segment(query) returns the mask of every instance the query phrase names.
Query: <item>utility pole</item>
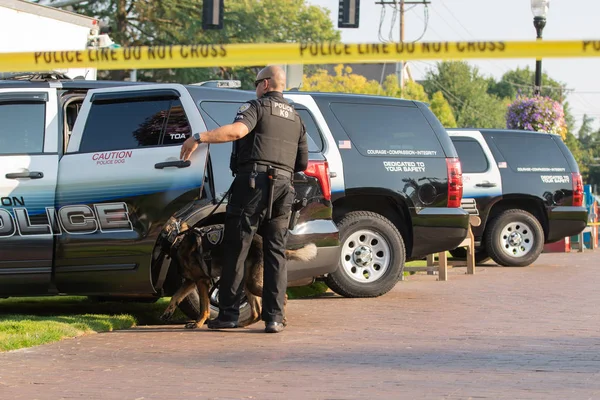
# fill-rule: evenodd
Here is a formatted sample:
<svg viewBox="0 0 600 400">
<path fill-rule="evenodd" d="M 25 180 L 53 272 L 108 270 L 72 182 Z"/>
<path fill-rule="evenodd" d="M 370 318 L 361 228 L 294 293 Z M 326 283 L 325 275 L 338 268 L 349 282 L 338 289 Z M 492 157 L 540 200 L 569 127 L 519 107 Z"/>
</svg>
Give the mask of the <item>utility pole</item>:
<svg viewBox="0 0 600 400">
<path fill-rule="evenodd" d="M 399 28 L 400 32 L 400 43 L 404 43 L 405 39 L 405 5 L 427 5 L 431 3 L 430 1 L 426 0 L 417 1 L 395 0 L 382 0 L 374 3 L 385 7 L 385 5 L 399 5 L 400 20 L 400 24 Z M 396 74 L 400 88 L 403 90 L 404 88 L 405 77 L 404 76 L 404 62 L 400 61 L 396 63 Z"/>
<path fill-rule="evenodd" d="M 405 0 L 400 0 L 400 27 L 399 25 L 400 33 L 400 43 L 404 43 L 405 23 L 405 17 L 404 19 L 405 11 Z M 404 65 L 403 61 L 399 61 L 396 65 L 396 73 L 399 85 L 400 85 L 401 93 L 404 91 L 404 73 L 403 69 Z"/>
</svg>

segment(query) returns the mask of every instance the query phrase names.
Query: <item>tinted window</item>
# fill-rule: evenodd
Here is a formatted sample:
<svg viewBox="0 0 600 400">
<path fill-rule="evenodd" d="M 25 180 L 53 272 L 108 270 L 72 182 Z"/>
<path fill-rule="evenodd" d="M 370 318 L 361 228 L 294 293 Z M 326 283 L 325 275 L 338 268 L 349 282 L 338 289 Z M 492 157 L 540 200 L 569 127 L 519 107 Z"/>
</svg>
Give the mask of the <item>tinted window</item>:
<svg viewBox="0 0 600 400">
<path fill-rule="evenodd" d="M 39 153 L 43 152 L 43 148 L 45 128 L 45 103 L 2 103 L 0 107 L 0 154 L 22 154 Z"/>
<path fill-rule="evenodd" d="M 209 115 L 219 126 L 225 125 L 233 123 L 238 110 L 243 103 L 244 102 L 202 102 L 201 106 Z"/>
<path fill-rule="evenodd" d="M 210 158 L 214 176 L 215 178 L 213 181 L 215 188 L 216 195 L 219 197 L 223 196 L 230 186 L 233 179 L 230 168 L 230 156 L 232 147 L 231 143 L 218 143 L 214 144 L 210 144 Z"/>
<path fill-rule="evenodd" d="M 181 102 L 177 100 L 172 102 L 171 108 L 169 113 L 165 131 L 163 138 L 162 144 L 166 145 L 175 144 L 181 144 L 185 139 L 191 135 L 191 128 Z"/>
<path fill-rule="evenodd" d="M 147 100 L 139 101 L 93 104 L 87 119 L 80 148 L 80 152 L 106 151 L 110 150 L 131 149 L 149 146 L 157 146 L 160 142 L 161 136 L 172 100 Z"/>
<path fill-rule="evenodd" d="M 309 149 L 310 152 L 318 152 L 323 150 L 323 142 L 322 137 L 315 121 L 311 114 L 307 110 L 301 109 L 297 110 L 305 125 L 307 134 L 311 137 L 315 144 L 317 148 L 313 150 Z"/>
<path fill-rule="evenodd" d="M 380 105 L 341 103 L 332 103 L 330 107 L 338 120 L 358 150 L 364 155 L 420 156 L 441 157 L 445 156 L 434 132 L 421 112 L 418 108 Z"/>
<path fill-rule="evenodd" d="M 479 143 L 475 140 L 453 139 L 453 141 L 461 162 L 462 172 L 469 173 L 481 173 L 487 171 L 488 167 L 488 162 L 484 152 Z"/>
<path fill-rule="evenodd" d="M 229 124 L 234 122 L 234 118 L 236 115 L 239 108 L 244 102 L 201 102 L 201 108 L 220 126 Z M 308 148 L 309 152 L 320 152 L 320 150 L 309 135 L 307 138 Z M 301 117 L 305 123 L 308 132 L 308 126 L 302 115 Z"/>
<path fill-rule="evenodd" d="M 529 134 L 517 135 L 506 133 L 498 133 L 493 136 L 493 140 L 504 157 L 512 170 L 519 172 L 563 172 L 570 171 L 568 164 L 564 156 L 554 141 L 551 136 L 542 134 Z"/>
</svg>

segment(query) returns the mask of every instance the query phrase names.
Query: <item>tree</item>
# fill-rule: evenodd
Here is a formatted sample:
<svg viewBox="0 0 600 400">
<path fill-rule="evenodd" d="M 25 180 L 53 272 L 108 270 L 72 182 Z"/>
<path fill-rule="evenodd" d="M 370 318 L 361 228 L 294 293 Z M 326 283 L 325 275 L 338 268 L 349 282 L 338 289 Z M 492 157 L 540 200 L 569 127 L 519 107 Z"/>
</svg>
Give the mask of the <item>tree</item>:
<svg viewBox="0 0 600 400">
<path fill-rule="evenodd" d="M 336 92 L 378 95 L 401 98 L 429 103 L 429 97 L 422 85 L 413 81 L 406 82 L 404 90 L 400 88 L 396 74 L 391 74 L 386 77 L 382 86 L 375 80 L 368 80 L 363 76 L 352 73 L 351 67 L 340 64 L 334 67 L 334 71 L 335 75 L 331 75 L 324 69 L 320 69 L 311 75 L 304 74 L 303 83 L 301 90 L 306 91 L 329 92 Z M 456 122 L 450 106 L 441 92 L 435 92 L 431 106 L 432 111 L 438 117 L 444 126 L 449 127 L 456 127 Z"/>
<path fill-rule="evenodd" d="M 488 93 L 496 96 L 499 98 L 506 98 L 515 99 L 520 94 L 530 96 L 534 94 L 535 72 L 528 67 L 507 71 L 497 83 L 492 77 L 489 81 Z M 542 89 L 540 95 L 545 97 L 549 97 L 554 100 L 562 103 L 566 95 L 566 85 L 551 78 L 546 73 L 542 73 Z"/>
<path fill-rule="evenodd" d="M 74 11 L 109 21 L 113 31 L 111 35 L 115 41 L 123 46 L 144 45 L 202 44 L 255 43 L 326 41 L 340 41 L 340 31 L 335 30 L 329 16 L 329 11 L 318 6 L 310 5 L 304 0 L 228 0 L 224 2 L 224 29 L 206 31 L 202 30 L 202 3 L 195 0 L 163 0 L 159 2 L 142 2 L 131 0 L 100 0 L 84 5 L 74 6 Z M 264 65 L 252 67 L 232 68 L 228 67 L 149 70 L 138 70 L 138 80 L 189 83 L 212 79 L 238 79 L 242 81 L 243 88 L 252 89 L 256 74 Z M 103 73 L 99 72 L 99 76 L 111 75 L 111 78 L 124 79 L 125 71 Z"/>
<path fill-rule="evenodd" d="M 425 91 L 424 87 L 418 83 L 413 81 L 409 81 L 405 83 L 405 87 L 402 93 L 402 98 L 418 101 L 429 103 L 429 97 Z M 397 76 L 393 75 L 395 78 Z"/>
<path fill-rule="evenodd" d="M 457 124 L 453 113 L 451 108 L 449 104 L 444 97 L 442 92 L 438 91 L 433 95 L 431 103 L 431 110 L 437 117 L 445 128 L 456 128 Z"/>
<path fill-rule="evenodd" d="M 459 62 L 443 62 L 437 63 L 437 71 L 428 71 L 423 85 L 427 94 L 431 96 L 438 91 L 442 92 L 450 105 L 456 120 L 457 125 L 461 127 L 494 128 L 504 127 L 505 121 L 506 102 L 487 92 L 489 85 L 488 80 L 481 76 L 477 68 L 470 66 L 467 62 L 461 61 Z"/>
<path fill-rule="evenodd" d="M 592 125 L 594 122 L 594 118 L 584 114 L 583 121 L 577 136 L 580 142 L 581 141 L 583 145 L 587 147 L 593 139 L 592 135 L 593 131 Z"/>
<path fill-rule="evenodd" d="M 303 82 L 301 90 L 306 91 L 329 92 L 338 92 L 360 94 L 381 94 L 383 89 L 378 82 L 373 80 L 369 81 L 363 76 L 352 73 L 352 68 L 348 66 L 345 67 L 341 64 L 334 66 L 335 75 L 329 75 L 328 71 L 324 69 L 320 69 L 314 74 L 310 76 L 304 75 Z"/>
</svg>

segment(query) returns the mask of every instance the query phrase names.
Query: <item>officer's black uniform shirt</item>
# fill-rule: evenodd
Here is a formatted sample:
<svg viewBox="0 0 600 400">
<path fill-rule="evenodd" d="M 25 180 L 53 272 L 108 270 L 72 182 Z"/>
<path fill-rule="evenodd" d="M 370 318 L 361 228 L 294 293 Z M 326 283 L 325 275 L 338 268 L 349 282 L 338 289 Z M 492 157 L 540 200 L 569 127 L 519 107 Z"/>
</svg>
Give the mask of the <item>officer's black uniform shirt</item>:
<svg viewBox="0 0 600 400">
<path fill-rule="evenodd" d="M 306 129 L 299 115 L 294 109 L 284 98 L 281 92 L 272 91 L 267 93 L 259 99 L 244 103 L 239 109 L 234 121 L 244 123 L 250 131 L 248 135 L 237 141 L 237 149 L 238 167 L 245 166 L 254 162 L 265 165 L 271 165 L 292 172 L 304 171 L 308 163 L 308 151 L 306 135 Z"/>
</svg>

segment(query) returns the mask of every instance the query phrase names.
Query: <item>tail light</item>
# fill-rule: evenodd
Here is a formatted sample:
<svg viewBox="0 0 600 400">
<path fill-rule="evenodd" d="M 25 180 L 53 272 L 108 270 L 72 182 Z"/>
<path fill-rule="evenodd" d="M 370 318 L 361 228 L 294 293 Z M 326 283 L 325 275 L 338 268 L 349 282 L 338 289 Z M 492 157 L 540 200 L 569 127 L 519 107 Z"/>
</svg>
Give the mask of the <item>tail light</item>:
<svg viewBox="0 0 600 400">
<path fill-rule="evenodd" d="M 583 205 L 583 187 L 582 178 L 580 173 L 572 173 L 572 187 L 573 191 L 572 204 L 574 206 L 578 206 L 578 207 Z"/>
<path fill-rule="evenodd" d="M 461 207 L 461 203 L 463 192 L 462 170 L 460 162 L 458 158 L 447 158 L 446 161 L 447 165 L 448 185 L 448 202 L 447 206 L 452 208 L 456 208 Z"/>
<path fill-rule="evenodd" d="M 320 185 L 323 195 L 326 200 L 331 200 L 331 187 L 330 180 L 329 169 L 327 161 L 309 160 L 306 170 L 304 172 L 305 175 L 317 178 L 319 181 Z"/>
</svg>

